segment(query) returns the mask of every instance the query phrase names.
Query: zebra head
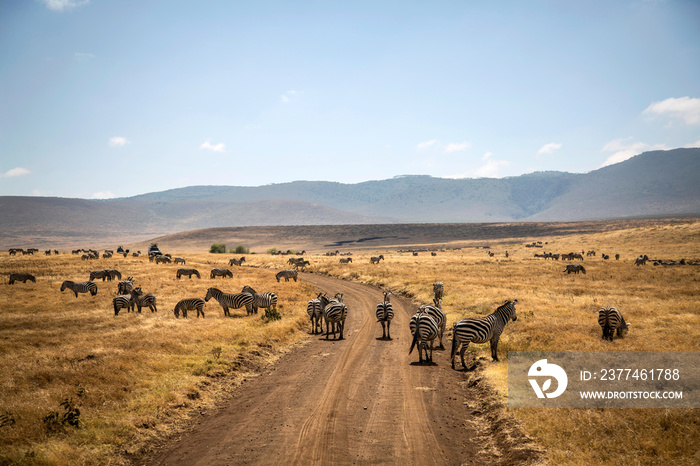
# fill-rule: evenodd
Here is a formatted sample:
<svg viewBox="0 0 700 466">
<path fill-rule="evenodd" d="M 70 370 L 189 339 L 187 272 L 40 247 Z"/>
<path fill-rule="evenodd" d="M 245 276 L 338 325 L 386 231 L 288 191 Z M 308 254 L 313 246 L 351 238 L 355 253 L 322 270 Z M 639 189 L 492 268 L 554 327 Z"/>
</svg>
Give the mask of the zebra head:
<svg viewBox="0 0 700 466">
<path fill-rule="evenodd" d="M 205 298 L 205 302 L 208 302 L 214 295 L 218 290 L 214 289 L 215 288 L 208 288 Z M 216 291 L 212 291 L 215 290 L 216 290 Z M 177 317 L 177 314 L 176 315 Z"/>
<path fill-rule="evenodd" d="M 385 303 L 389 303 L 390 301 L 390 297 L 392 294 L 392 292 L 390 292 L 384 291 L 383 293 L 384 297 L 384 301 Z"/>
<path fill-rule="evenodd" d="M 65 290 L 65 289 L 69 287 L 69 283 L 73 283 L 69 281 L 64 281 L 62 284 L 61 288 L 61 292 Z"/>
<path fill-rule="evenodd" d="M 515 305 L 517 304 L 517 299 L 512 301 L 505 300 L 504 304 L 496 310 L 504 313 L 506 317 L 506 323 L 510 320 L 515 321 L 517 320 Z"/>
</svg>

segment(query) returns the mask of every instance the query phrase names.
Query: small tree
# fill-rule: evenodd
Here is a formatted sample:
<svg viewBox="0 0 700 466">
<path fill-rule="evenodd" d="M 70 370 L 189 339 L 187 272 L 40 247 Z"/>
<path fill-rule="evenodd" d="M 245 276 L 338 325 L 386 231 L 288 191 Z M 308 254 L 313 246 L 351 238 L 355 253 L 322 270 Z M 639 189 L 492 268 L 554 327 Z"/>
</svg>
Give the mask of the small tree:
<svg viewBox="0 0 700 466">
<path fill-rule="evenodd" d="M 250 253 L 249 249 L 241 245 L 238 245 L 234 250 L 230 251 L 231 253 L 240 254 L 248 254 Z"/>
<path fill-rule="evenodd" d="M 266 251 L 269 254 L 273 254 L 277 252 L 277 249 L 275 248 L 271 248 Z"/>
<path fill-rule="evenodd" d="M 209 253 L 226 253 L 226 248 L 225 244 L 216 244 L 216 243 L 211 245 Z"/>
</svg>

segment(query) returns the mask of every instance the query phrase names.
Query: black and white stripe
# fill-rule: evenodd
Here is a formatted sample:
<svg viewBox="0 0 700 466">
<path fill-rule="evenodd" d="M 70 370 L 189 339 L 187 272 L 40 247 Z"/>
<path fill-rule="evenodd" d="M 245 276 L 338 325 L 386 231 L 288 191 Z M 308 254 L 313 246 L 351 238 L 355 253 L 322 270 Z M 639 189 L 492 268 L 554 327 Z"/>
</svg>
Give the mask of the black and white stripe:
<svg viewBox="0 0 700 466">
<path fill-rule="evenodd" d="M 200 298 L 186 298 L 188 299 L 183 299 L 177 303 L 173 311 L 177 319 L 182 312 L 184 318 L 187 318 L 187 312 L 196 309 L 197 313 L 197 319 L 201 315 L 203 319 L 205 317 L 203 309 L 206 305 L 205 301 Z"/>
<path fill-rule="evenodd" d="M 75 293 L 76 298 L 78 297 L 78 293 L 85 293 L 89 292 L 94 297 L 97 293 L 97 286 L 95 282 L 91 281 L 84 282 L 78 283 L 71 281 L 63 281 L 61 288 L 61 292 L 65 290 L 65 289 L 69 289 Z"/>
<path fill-rule="evenodd" d="M 326 297 L 325 293 L 319 293 L 316 299 L 309 300 L 307 307 L 307 312 L 309 316 L 311 322 L 312 330 L 312 334 L 322 333 L 322 321 L 321 321 L 325 307 L 329 302 L 328 298 Z"/>
<path fill-rule="evenodd" d="M 218 276 L 225 278 L 227 277 L 232 278 L 233 276 L 232 272 L 227 269 L 223 268 L 213 268 L 210 274 L 210 278 L 213 279 Z"/>
<path fill-rule="evenodd" d="M 370 259 L 370 263 L 373 264 L 378 264 L 380 260 L 383 260 L 384 258 L 383 254 L 378 256 L 372 256 Z"/>
<path fill-rule="evenodd" d="M 276 276 L 277 282 L 280 282 L 280 279 L 283 278 L 288 282 L 291 277 L 296 283 L 298 275 L 298 271 L 290 269 L 291 270 L 284 270 L 277 273 Z"/>
<path fill-rule="evenodd" d="M 134 301 L 131 294 L 127 295 L 119 295 L 113 298 L 113 306 L 115 315 L 116 317 L 121 309 L 127 309 L 127 313 L 134 309 Z"/>
<path fill-rule="evenodd" d="M 188 278 L 191 278 L 192 274 L 198 276 L 196 277 L 201 279 L 200 273 L 195 269 L 187 268 L 179 268 L 176 273 L 177 279 L 179 279 L 184 275 L 188 276 Z"/>
<path fill-rule="evenodd" d="M 253 311 L 256 315 L 258 312 L 258 308 L 264 308 L 267 316 L 272 311 L 276 311 L 277 304 L 278 298 L 276 294 L 272 292 L 257 293 L 252 287 L 247 285 L 242 288 L 242 293 L 250 293 L 253 297 Z"/>
<path fill-rule="evenodd" d="M 434 300 L 435 301 L 439 299 L 442 299 L 444 295 L 444 284 L 441 282 L 437 282 L 433 284 Z"/>
<path fill-rule="evenodd" d="M 377 321 L 381 323 L 383 332 L 382 339 L 387 339 L 391 340 L 390 331 L 390 325 L 393 318 L 394 314 L 393 308 L 390 302 L 390 297 L 392 293 L 384 291 L 383 293 L 384 297 L 383 301 L 377 304 L 376 313 Z"/>
<path fill-rule="evenodd" d="M 344 326 L 347 315 L 347 308 L 342 301 L 342 294 L 337 294 L 335 298 L 328 303 L 324 309 L 323 315 L 326 323 L 326 339 L 329 339 L 330 329 L 332 329 L 334 340 L 336 337 L 336 330 L 340 331 L 338 339 L 343 339 Z"/>
<path fill-rule="evenodd" d="M 483 343 L 490 342 L 491 353 L 494 361 L 498 361 L 497 352 L 497 348 L 500 336 L 509 320 L 517 321 L 516 308 L 517 300 L 510 301 L 506 300 L 502 306 L 498 307 L 495 312 L 487 316 L 479 318 L 465 318 L 455 323 L 453 329 L 453 339 L 451 357 L 452 368 L 455 369 L 455 356 L 460 345 L 462 345 L 460 352 L 460 357 L 463 368 L 466 370 L 466 366 L 464 360 L 464 354 L 468 347 L 469 343 Z"/>
<path fill-rule="evenodd" d="M 605 306 L 599 310 L 598 322 L 602 329 L 602 339 L 613 341 L 615 334 L 620 338 L 624 336 L 628 331 L 629 323 L 626 323 L 620 311 L 616 307 Z"/>
<path fill-rule="evenodd" d="M 117 279 L 121 280 L 122 279 L 122 275 L 118 270 L 114 269 L 107 269 L 104 271 L 108 273 L 107 280 L 109 281 L 113 281 L 111 280 Z"/>
<path fill-rule="evenodd" d="M 424 351 L 427 362 L 432 362 L 432 356 L 434 340 L 438 337 L 439 329 L 438 325 L 434 320 L 422 306 L 417 313 L 411 318 L 411 326 L 415 326 L 413 330 L 413 340 L 409 352 L 410 356 L 415 346 L 418 346 L 419 358 L 419 363 L 423 363 L 423 353 Z"/>
<path fill-rule="evenodd" d="M 420 306 L 419 311 L 426 311 L 433 319 L 438 327 L 439 344 L 438 349 L 444 349 L 443 338 L 446 328 L 446 316 L 441 308 L 442 300 L 440 299 L 435 301 L 434 305 L 424 305 Z M 415 333 L 415 323 L 413 318 L 410 323 L 411 333 Z"/>
<path fill-rule="evenodd" d="M 17 281 L 21 281 L 24 283 L 29 280 L 30 281 L 36 283 L 36 279 L 33 275 L 26 273 L 12 273 L 10 274 L 9 283 L 10 285 L 14 284 Z"/>
<path fill-rule="evenodd" d="M 212 297 L 219 302 L 223 309 L 225 316 L 230 317 L 229 309 L 237 309 L 245 306 L 248 315 L 253 314 L 253 306 L 254 298 L 251 293 L 242 293 L 232 294 L 224 293 L 220 290 L 216 288 L 209 288 L 204 299 L 208 302 Z"/>
<path fill-rule="evenodd" d="M 90 271 L 89 281 L 93 281 L 100 278 L 104 281 L 111 278 L 107 270 L 96 270 L 91 272 Z"/>
<path fill-rule="evenodd" d="M 137 308 L 139 313 L 141 313 L 143 307 L 147 307 L 153 312 L 157 312 L 156 301 L 156 297 L 151 293 L 144 295 L 140 287 L 131 291 L 132 305 L 135 304 Z"/>
<path fill-rule="evenodd" d="M 134 287 L 133 286 L 133 277 L 128 277 L 127 279 L 119 282 L 118 285 L 118 294 L 121 295 L 125 295 L 130 294 Z"/>
<path fill-rule="evenodd" d="M 235 265 L 240 267 L 245 260 L 245 257 L 241 257 L 240 259 L 236 259 L 234 258 L 230 259 L 229 264 L 229 266 Z"/>
</svg>

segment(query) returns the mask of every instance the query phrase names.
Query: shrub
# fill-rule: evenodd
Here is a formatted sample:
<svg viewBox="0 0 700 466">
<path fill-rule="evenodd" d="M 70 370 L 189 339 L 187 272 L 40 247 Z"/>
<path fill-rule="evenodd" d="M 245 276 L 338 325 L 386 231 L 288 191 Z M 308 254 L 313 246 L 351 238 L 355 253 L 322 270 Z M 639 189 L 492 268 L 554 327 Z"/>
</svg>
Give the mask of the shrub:
<svg viewBox="0 0 700 466">
<path fill-rule="evenodd" d="M 235 249 L 230 251 L 231 253 L 240 254 L 248 254 L 250 253 L 249 249 L 241 245 L 240 245 L 235 248 Z"/>
<path fill-rule="evenodd" d="M 210 249 L 209 252 L 212 253 L 226 253 L 226 248 L 225 244 L 215 244 L 217 243 L 210 245 Z"/>
</svg>

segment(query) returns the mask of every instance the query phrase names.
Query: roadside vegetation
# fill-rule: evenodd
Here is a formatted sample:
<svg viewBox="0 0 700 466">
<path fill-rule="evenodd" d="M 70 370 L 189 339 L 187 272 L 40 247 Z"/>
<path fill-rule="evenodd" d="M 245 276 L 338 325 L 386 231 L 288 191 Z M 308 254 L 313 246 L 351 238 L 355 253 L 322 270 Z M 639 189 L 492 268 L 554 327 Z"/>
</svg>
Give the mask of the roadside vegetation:
<svg viewBox="0 0 700 466">
<path fill-rule="evenodd" d="M 230 266 L 234 278 L 208 278 L 211 267 L 227 267 L 229 255 L 164 251 L 186 258 L 188 267 L 198 268 L 203 279 L 175 279 L 176 265 L 150 263 L 145 256 L 84 261 L 68 252 L 57 256 L 13 256 L 0 252 L 0 297 L 0 355 L 0 463 L 46 464 L 127 463 L 129 456 L 164 439 L 227 396 L 241 379 L 254 376 L 259 367 L 308 337 L 307 301 L 315 295 L 314 288 L 302 282 L 276 282 L 273 272 L 289 268 L 286 255 L 248 254 L 242 267 Z M 651 258 L 700 260 L 700 220 L 596 233 L 503 239 L 496 242 L 460 245 L 415 245 L 415 249 L 435 249 L 435 257 L 428 252 L 396 252 L 396 248 L 354 253 L 350 264 L 341 264 L 338 256 L 308 254 L 309 271 L 367 283 L 413 298 L 418 303 L 431 303 L 433 282 L 444 282 L 444 304 L 449 326 L 463 317 L 489 314 L 506 299 L 518 299 L 518 320 L 507 325 L 499 345 L 499 363 L 491 363 L 489 345 L 471 345 L 467 356 L 478 360 L 478 369 L 465 377 L 481 377 L 507 402 L 507 351 L 549 350 L 554 351 L 697 351 L 700 340 L 700 312 L 695 298 L 700 295 L 700 266 L 634 266 L 635 257 L 645 254 Z M 512 409 L 507 411 L 544 450 L 549 464 L 697 464 L 700 460 L 700 413 L 696 410 L 666 409 Z M 248 317 L 242 308 L 227 319 L 214 299 L 205 308 L 206 318 L 175 319 L 172 310 L 176 302 L 187 297 L 203 297 L 211 285 L 227 292 L 239 292 L 244 285 L 278 293 L 280 320 L 263 321 L 264 312 Z M 117 293 L 117 282 L 98 281 L 98 296 L 58 291 L 63 280 L 86 281 L 91 270 L 114 268 L 157 297 L 158 312 L 130 313 L 123 309 L 115 318 L 111 300 Z M 632 324 L 628 335 L 611 343 L 602 340 L 596 312 L 603 306 L 617 306 Z M 563 274 L 566 262 L 534 258 L 536 252 L 566 253 L 596 250 L 596 257 L 585 257 L 586 275 Z M 37 283 L 7 285 L 10 272 L 33 273 Z M 370 266 L 369 257 L 381 253 L 386 259 Z M 540 240 L 542 248 L 524 247 Z M 601 253 L 612 255 L 603 261 Z"/>
</svg>

